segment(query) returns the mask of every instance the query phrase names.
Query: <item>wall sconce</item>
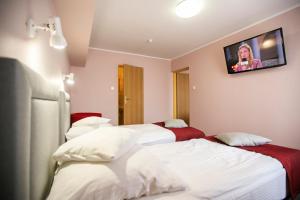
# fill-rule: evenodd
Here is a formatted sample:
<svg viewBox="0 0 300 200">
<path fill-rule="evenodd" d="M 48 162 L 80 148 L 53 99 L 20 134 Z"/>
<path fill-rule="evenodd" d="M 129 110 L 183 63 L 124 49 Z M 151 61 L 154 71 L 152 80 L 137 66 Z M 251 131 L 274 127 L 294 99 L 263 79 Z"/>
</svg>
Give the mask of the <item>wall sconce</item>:
<svg viewBox="0 0 300 200">
<path fill-rule="evenodd" d="M 63 77 L 63 81 L 67 83 L 69 85 L 73 85 L 75 82 L 74 78 L 74 74 L 73 73 L 69 73 L 71 74 L 65 75 Z"/>
<path fill-rule="evenodd" d="M 49 45 L 54 48 L 59 49 L 64 49 L 67 45 L 67 43 L 63 35 L 60 19 L 59 17 L 50 17 L 47 24 L 40 25 L 36 25 L 31 18 L 27 20 L 26 24 L 27 28 L 27 33 L 30 38 L 34 38 L 39 30 L 50 32 L 50 36 Z"/>
</svg>

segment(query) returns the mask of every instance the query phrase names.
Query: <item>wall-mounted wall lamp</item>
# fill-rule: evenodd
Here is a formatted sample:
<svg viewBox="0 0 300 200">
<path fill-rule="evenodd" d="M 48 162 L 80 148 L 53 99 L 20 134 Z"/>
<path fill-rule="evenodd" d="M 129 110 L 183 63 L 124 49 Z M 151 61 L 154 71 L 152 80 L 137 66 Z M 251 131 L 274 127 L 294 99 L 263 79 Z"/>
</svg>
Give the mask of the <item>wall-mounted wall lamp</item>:
<svg viewBox="0 0 300 200">
<path fill-rule="evenodd" d="M 59 17 L 50 17 L 47 24 L 37 25 L 35 24 L 31 18 L 28 19 L 26 23 L 27 27 L 27 33 L 29 37 L 34 38 L 39 30 L 50 32 L 50 36 L 49 45 L 54 48 L 58 49 L 62 49 L 66 47 L 67 45 L 67 43 L 63 35 L 60 19 Z"/>
<path fill-rule="evenodd" d="M 73 73 L 69 73 L 71 74 L 65 75 L 63 77 L 63 81 L 67 83 L 69 85 L 73 85 L 75 82 L 74 78 L 74 74 Z"/>
</svg>

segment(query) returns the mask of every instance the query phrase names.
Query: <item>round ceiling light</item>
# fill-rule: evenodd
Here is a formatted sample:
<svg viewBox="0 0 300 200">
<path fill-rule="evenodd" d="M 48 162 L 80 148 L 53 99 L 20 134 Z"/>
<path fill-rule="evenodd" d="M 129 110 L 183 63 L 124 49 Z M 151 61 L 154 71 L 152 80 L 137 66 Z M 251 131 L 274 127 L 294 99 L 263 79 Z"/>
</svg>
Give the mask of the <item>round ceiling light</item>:
<svg viewBox="0 0 300 200">
<path fill-rule="evenodd" d="M 194 16 L 197 15 L 200 11 L 202 7 L 201 1 L 199 0 L 182 0 L 176 7 L 176 14 L 180 17 L 185 18 L 189 18 Z"/>
</svg>

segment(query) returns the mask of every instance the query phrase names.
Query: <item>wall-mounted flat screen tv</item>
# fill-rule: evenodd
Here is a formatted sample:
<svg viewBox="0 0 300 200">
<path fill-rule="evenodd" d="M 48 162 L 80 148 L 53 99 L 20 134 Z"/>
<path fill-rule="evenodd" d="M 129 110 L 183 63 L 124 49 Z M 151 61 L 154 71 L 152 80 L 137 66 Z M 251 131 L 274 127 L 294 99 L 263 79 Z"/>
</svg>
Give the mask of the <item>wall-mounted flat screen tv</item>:
<svg viewBox="0 0 300 200">
<path fill-rule="evenodd" d="M 231 74 L 263 69 L 267 68 L 276 67 L 282 66 L 287 64 L 284 43 L 282 27 L 277 29 L 270 31 L 248 39 L 232 44 L 228 46 L 224 47 L 224 50 L 227 67 L 228 73 Z"/>
</svg>

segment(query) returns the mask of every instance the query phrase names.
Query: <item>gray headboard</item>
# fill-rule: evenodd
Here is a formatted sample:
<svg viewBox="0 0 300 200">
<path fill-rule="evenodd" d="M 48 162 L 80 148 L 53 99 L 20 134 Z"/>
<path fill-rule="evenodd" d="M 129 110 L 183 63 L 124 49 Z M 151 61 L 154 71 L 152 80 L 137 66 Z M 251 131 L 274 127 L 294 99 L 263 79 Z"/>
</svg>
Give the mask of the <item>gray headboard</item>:
<svg viewBox="0 0 300 200">
<path fill-rule="evenodd" d="M 51 84 L 29 68 L 25 66 L 15 59 L 0 57 L 0 92 L 1 96 L 0 105 L 0 142 L 1 158 L 0 171 L 1 175 L 0 184 L 1 188 L 0 199 L 33 200 L 39 200 L 45 198 L 49 190 L 52 181 L 55 164 L 51 158 L 53 153 L 64 140 L 64 132 L 69 128 L 69 117 L 70 105 L 68 97 L 56 87 Z"/>
</svg>

